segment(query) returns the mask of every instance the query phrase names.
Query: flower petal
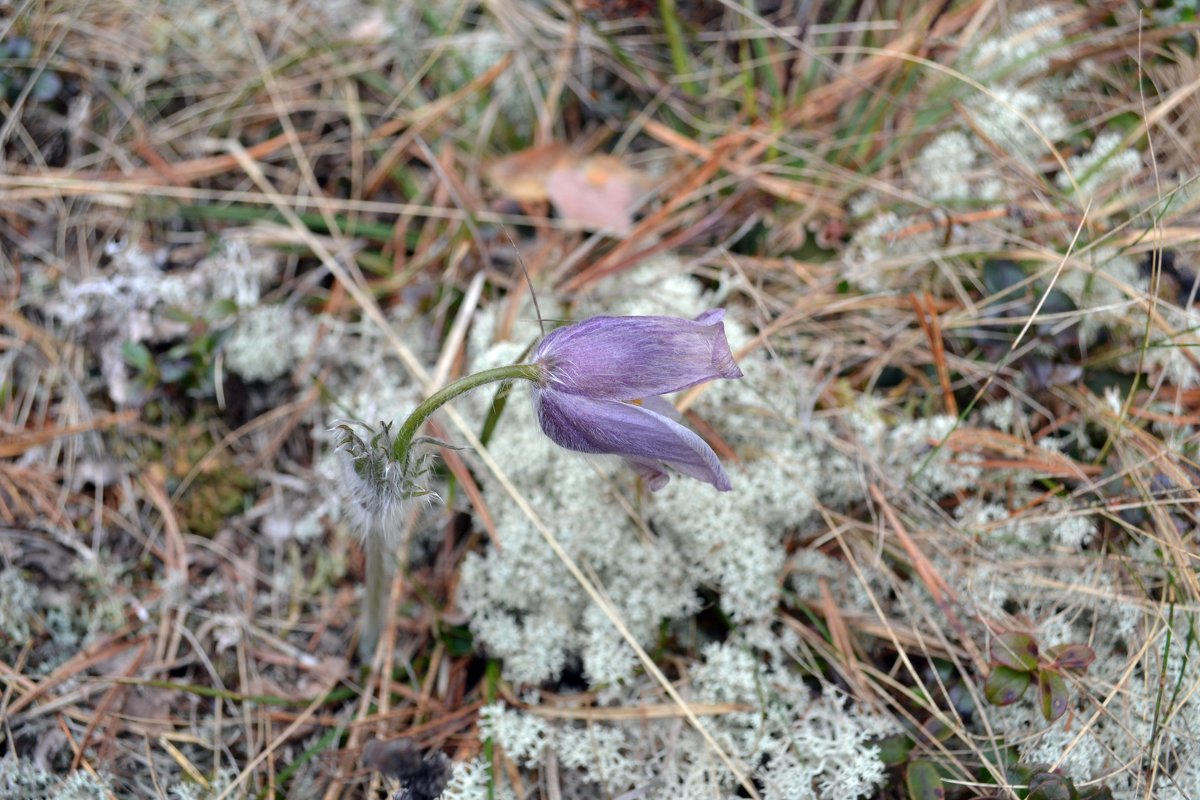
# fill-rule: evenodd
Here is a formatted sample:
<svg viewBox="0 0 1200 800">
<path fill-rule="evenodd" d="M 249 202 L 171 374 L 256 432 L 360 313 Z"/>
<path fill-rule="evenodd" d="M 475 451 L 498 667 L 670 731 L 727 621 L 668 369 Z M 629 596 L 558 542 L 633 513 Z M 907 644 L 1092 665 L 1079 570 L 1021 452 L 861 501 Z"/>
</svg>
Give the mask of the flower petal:
<svg viewBox="0 0 1200 800">
<path fill-rule="evenodd" d="M 743 375 L 734 360 L 725 336 L 722 309 L 713 309 L 692 320 L 653 316 L 631 317 L 600 316 L 554 330 L 538 346 L 533 359 L 545 365 L 551 385 L 561 391 L 601 399 L 628 401 L 673 392 L 716 378 L 739 378 Z"/>
<path fill-rule="evenodd" d="M 633 402 L 647 410 L 681 424 L 683 423 L 683 416 L 677 409 L 674 404 L 659 396 L 649 396 Z"/>
<path fill-rule="evenodd" d="M 731 490 L 731 484 L 715 453 L 697 434 L 669 418 L 637 405 L 608 400 L 597 400 L 549 388 L 534 388 L 534 405 L 541 427 L 549 438 L 564 448 L 581 452 L 614 454 L 624 457 L 644 476 L 652 489 L 660 488 L 667 483 L 663 465 L 668 465 L 686 475 L 709 483 L 721 491 Z"/>
</svg>

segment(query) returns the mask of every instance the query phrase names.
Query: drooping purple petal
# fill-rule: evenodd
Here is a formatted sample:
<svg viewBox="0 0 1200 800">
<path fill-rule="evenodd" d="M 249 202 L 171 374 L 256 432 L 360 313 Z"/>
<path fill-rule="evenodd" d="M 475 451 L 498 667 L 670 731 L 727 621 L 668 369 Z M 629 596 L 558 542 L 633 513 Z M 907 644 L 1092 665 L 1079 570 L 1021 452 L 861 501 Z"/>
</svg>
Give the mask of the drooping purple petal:
<svg viewBox="0 0 1200 800">
<path fill-rule="evenodd" d="M 605 453 L 623 456 L 644 477 L 652 490 L 660 489 L 668 481 L 663 465 L 668 465 L 681 473 L 708 483 L 722 491 L 729 491 L 731 484 L 715 453 L 698 435 L 668 417 L 634 404 L 604 399 L 595 399 L 557 390 L 553 387 L 536 387 L 533 392 L 535 409 L 542 429 L 551 440 L 564 448 L 587 453 Z"/>
<path fill-rule="evenodd" d="M 551 331 L 536 349 L 533 360 L 545 365 L 551 384 L 561 391 L 596 399 L 634 400 L 677 391 L 716 378 L 739 378 L 743 375 L 734 360 L 725 336 L 722 309 L 706 311 L 694 321 L 667 317 L 596 317 Z"/>
</svg>

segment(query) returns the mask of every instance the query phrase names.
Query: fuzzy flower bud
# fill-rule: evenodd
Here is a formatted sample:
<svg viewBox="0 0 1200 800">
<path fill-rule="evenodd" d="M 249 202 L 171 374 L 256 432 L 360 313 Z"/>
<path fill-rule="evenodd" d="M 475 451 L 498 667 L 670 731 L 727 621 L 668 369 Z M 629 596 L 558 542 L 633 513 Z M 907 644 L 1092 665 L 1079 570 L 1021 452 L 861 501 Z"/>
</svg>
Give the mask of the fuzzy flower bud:
<svg viewBox="0 0 1200 800">
<path fill-rule="evenodd" d="M 362 422 L 343 422 L 336 426 L 340 434 L 337 446 L 339 475 L 351 522 L 362 537 L 379 536 L 394 546 L 412 500 L 433 494 L 417 482 L 426 471 L 424 458 L 409 459 L 404 465 L 394 459 L 390 425 L 382 422 L 377 430 Z M 365 431 L 366 438 L 359 435 L 355 428 Z"/>
</svg>

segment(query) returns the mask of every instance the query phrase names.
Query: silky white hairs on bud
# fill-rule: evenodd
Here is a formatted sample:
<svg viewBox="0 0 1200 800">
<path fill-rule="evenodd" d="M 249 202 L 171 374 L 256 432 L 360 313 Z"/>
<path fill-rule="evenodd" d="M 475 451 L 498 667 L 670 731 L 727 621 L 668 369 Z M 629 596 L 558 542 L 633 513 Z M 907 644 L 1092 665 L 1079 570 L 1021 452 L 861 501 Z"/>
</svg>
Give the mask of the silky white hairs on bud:
<svg viewBox="0 0 1200 800">
<path fill-rule="evenodd" d="M 392 442 L 389 427 L 385 424 L 377 431 L 364 423 L 343 423 L 336 426 L 342 435 L 337 448 L 337 461 L 340 486 L 347 502 L 345 506 L 350 522 L 364 540 L 373 536 L 379 536 L 389 548 L 398 544 L 412 502 L 419 499 L 429 500 L 437 495 L 419 485 L 418 481 L 426 471 L 426 457 L 412 455 L 404 464 L 394 459 L 391 450 Z M 369 438 L 365 439 L 355 434 L 352 425 L 367 430 Z"/>
<path fill-rule="evenodd" d="M 396 469 L 391 465 L 386 467 L 383 481 L 373 481 L 368 476 L 360 475 L 358 469 L 359 460 L 344 448 L 337 452 L 337 461 L 341 487 L 346 501 L 344 508 L 348 513 L 351 524 L 363 540 L 372 535 L 383 536 L 390 545 L 397 544 L 407 508 L 408 499 L 404 497 Z"/>
</svg>

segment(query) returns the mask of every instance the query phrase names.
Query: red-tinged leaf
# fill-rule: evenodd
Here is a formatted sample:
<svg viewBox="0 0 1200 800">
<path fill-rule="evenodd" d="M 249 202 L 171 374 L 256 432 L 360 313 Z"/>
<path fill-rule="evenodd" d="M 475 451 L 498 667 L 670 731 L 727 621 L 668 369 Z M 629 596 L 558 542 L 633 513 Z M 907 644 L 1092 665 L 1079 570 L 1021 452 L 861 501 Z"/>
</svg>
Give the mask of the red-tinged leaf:
<svg viewBox="0 0 1200 800">
<path fill-rule="evenodd" d="M 1056 647 L 1050 653 L 1053 665 L 1061 669 L 1075 671 L 1084 671 L 1095 661 L 1096 655 L 1092 648 L 1079 644 L 1069 644 Z"/>
<path fill-rule="evenodd" d="M 1033 679 L 1032 673 L 1003 666 L 996 666 L 988 676 L 984 685 L 984 694 L 993 705 L 1002 706 L 1014 703 L 1021 698 L 1032 683 Z"/>
<path fill-rule="evenodd" d="M 906 769 L 906 786 L 910 800 L 945 800 L 945 790 L 940 773 L 936 766 L 930 761 L 921 759 L 911 762 Z"/>
<path fill-rule="evenodd" d="M 1065 682 L 1061 676 L 1050 670 L 1044 669 L 1039 671 L 1038 680 L 1041 705 L 1043 715 L 1047 721 L 1053 722 L 1062 716 L 1066 711 L 1069 698 L 1068 689 Z"/>
<path fill-rule="evenodd" d="M 1009 632 L 996 637 L 991 643 L 990 653 L 992 660 L 998 664 L 1016 670 L 1032 671 L 1038 668 L 1038 647 L 1036 641 L 1027 634 L 1016 632 Z"/>
</svg>

